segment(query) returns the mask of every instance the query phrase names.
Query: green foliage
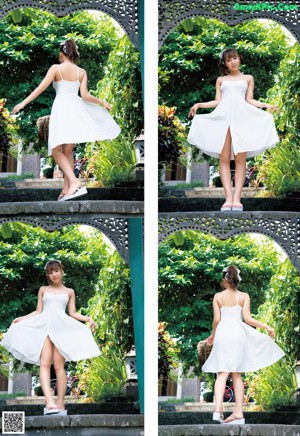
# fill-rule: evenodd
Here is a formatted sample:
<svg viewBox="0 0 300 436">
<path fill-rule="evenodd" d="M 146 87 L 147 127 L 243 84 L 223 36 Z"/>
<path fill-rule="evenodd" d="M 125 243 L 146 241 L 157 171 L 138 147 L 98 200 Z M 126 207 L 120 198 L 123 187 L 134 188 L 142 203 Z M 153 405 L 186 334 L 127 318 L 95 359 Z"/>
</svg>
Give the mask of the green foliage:
<svg viewBox="0 0 300 436">
<path fill-rule="evenodd" d="M 197 102 L 213 100 L 215 93 L 215 85 L 216 79 L 219 75 L 218 68 L 219 56 L 222 50 L 228 47 L 235 47 L 243 57 L 242 71 L 247 74 L 253 74 L 255 81 L 255 98 L 266 99 L 266 91 L 274 85 L 274 76 L 287 48 L 286 37 L 280 25 L 270 22 L 266 25 L 257 20 L 234 26 L 229 26 L 216 20 L 195 20 L 189 19 L 188 23 L 184 22 L 176 28 L 168 37 L 160 50 L 159 63 L 159 69 L 160 103 L 176 107 L 179 118 L 186 121 L 188 112 L 191 106 Z"/>
<path fill-rule="evenodd" d="M 180 157 L 187 149 L 187 143 L 185 137 L 185 128 L 177 116 L 175 116 L 176 111 L 174 107 L 170 108 L 163 105 L 158 107 L 158 159 L 160 171 L 171 162 L 173 163 L 177 163 Z"/>
<path fill-rule="evenodd" d="M 21 223 L 15 222 L 8 222 L 10 223 L 5 223 L 0 226 L 0 235 L 5 239 L 11 238 L 14 232 L 20 233 L 24 235 L 27 233 L 27 226 Z"/>
<path fill-rule="evenodd" d="M 256 313 L 258 308 L 265 300 L 265 293 L 271 278 L 275 274 L 279 264 L 278 254 L 274 248 L 273 243 L 263 237 L 259 242 L 248 235 L 244 235 L 225 241 L 217 240 L 212 236 L 192 231 L 184 231 L 182 244 L 179 248 L 171 237 L 159 246 L 159 320 L 167 322 L 168 330 L 172 337 L 178 339 L 177 345 L 180 350 L 179 357 L 184 364 L 185 369 L 195 365 L 197 361 L 196 344 L 210 334 L 212 322 L 212 300 L 215 293 L 221 290 L 222 269 L 230 264 L 236 265 L 242 272 L 242 281 L 239 290 L 250 293 L 252 313 Z"/>
<path fill-rule="evenodd" d="M 268 91 L 268 99 L 280 107 L 280 113 L 274 114 L 275 121 L 282 142 L 272 149 L 263 157 L 262 162 L 258 159 L 260 164 L 259 175 L 262 179 L 267 189 L 276 196 L 286 196 L 295 191 L 300 192 L 300 155 L 299 151 L 300 145 L 300 77 L 294 72 L 299 70 L 300 66 L 300 46 L 296 43 L 289 51 L 283 61 L 281 62 L 274 87 Z"/>
<path fill-rule="evenodd" d="M 125 34 L 118 42 L 109 57 L 105 69 L 105 77 L 97 84 L 97 92 L 99 97 L 109 102 L 112 106 L 112 114 L 116 119 L 122 130 L 122 132 L 131 141 L 137 137 L 144 126 L 143 119 L 143 107 L 141 83 L 141 78 L 139 54 Z"/>
<path fill-rule="evenodd" d="M 297 389 L 295 370 L 291 361 L 286 356 L 274 364 L 266 368 L 264 368 L 257 373 L 252 380 L 249 386 L 250 396 L 255 399 L 256 403 L 262 406 L 266 410 L 274 410 L 281 406 L 287 406 L 293 404 L 293 397 Z"/>
<path fill-rule="evenodd" d="M 133 332 L 133 323 L 131 293 L 129 268 L 121 258 L 117 252 L 108 257 L 104 267 L 100 271 L 96 287 L 96 294 L 88 301 L 88 312 L 91 317 L 96 320 L 97 326 L 94 336 L 101 345 L 104 353 L 117 352 L 125 354 L 129 351 L 134 343 Z"/>
<path fill-rule="evenodd" d="M 0 150 L 3 154 L 2 160 L 4 160 L 2 164 L 5 168 L 5 163 L 4 159 L 8 156 L 9 152 L 9 148 L 13 145 L 17 143 L 17 139 L 16 135 L 17 131 L 17 127 L 14 120 L 7 109 L 5 107 L 5 100 L 0 98 Z M 3 170 L 6 171 L 6 169 Z"/>
<path fill-rule="evenodd" d="M 166 323 L 160 321 L 158 328 L 158 377 L 162 377 L 167 378 L 171 369 L 177 367 L 176 360 L 178 352 L 175 341 L 172 338 L 166 329 Z"/>
<path fill-rule="evenodd" d="M 126 375 L 125 364 L 120 354 L 114 351 L 111 351 L 107 354 L 103 354 L 100 356 L 89 361 L 84 361 L 79 363 L 77 369 L 78 369 L 79 381 L 78 387 L 84 391 L 87 395 L 89 397 L 98 402 L 109 399 L 114 396 L 118 396 L 122 394 L 122 389 L 126 380 Z"/>
<path fill-rule="evenodd" d="M 35 11 L 34 15 L 25 15 L 19 24 L 14 23 L 10 14 L 0 20 L 0 95 L 5 97 L 11 107 L 23 100 L 41 82 L 50 66 L 58 62 L 59 44 L 68 38 L 75 39 L 79 47 L 81 59 L 81 66 L 86 69 L 89 79 L 89 87 L 94 90 L 98 81 L 104 77 L 104 68 L 111 51 L 118 38 L 118 31 L 113 20 L 106 15 L 92 15 L 87 12 L 76 13 L 60 18 L 46 12 Z M 40 116 L 49 115 L 55 92 L 49 88 L 22 111 L 18 117 L 20 128 L 19 132 L 24 141 L 24 147 L 31 141 L 36 143 L 37 139 L 36 121 Z"/>
<path fill-rule="evenodd" d="M 184 183 L 177 183 L 175 187 L 176 188 L 191 188 L 204 187 L 204 182 L 200 181 L 196 181 L 198 182 Z"/>
<path fill-rule="evenodd" d="M 64 228 L 60 231 L 49 233 L 41 229 L 27 226 L 29 231 L 24 235 L 14 232 L 8 241 L 0 240 L 0 280 L 1 284 L 0 293 L 1 304 L 0 317 L 0 330 L 5 331 L 13 319 L 31 312 L 36 308 L 38 288 L 46 284 L 44 265 L 51 258 L 57 258 L 62 261 L 65 267 L 65 285 L 75 289 L 77 309 L 86 305 L 88 300 L 94 293 L 94 289 L 100 269 L 104 266 L 107 255 L 107 246 L 97 231 L 91 231 L 87 234 L 83 233 L 78 226 Z"/>
<path fill-rule="evenodd" d="M 268 323 L 274 327 L 276 334 L 276 340 L 293 362 L 299 359 L 300 351 L 299 319 L 300 315 L 300 296 L 299 292 L 300 286 L 300 276 L 288 259 L 283 263 L 281 263 L 275 276 L 273 276 L 266 291 L 266 300 L 263 305 L 259 307 L 258 316 L 262 321 Z"/>
<path fill-rule="evenodd" d="M 136 160 L 134 145 L 126 138 L 121 134 L 119 137 L 110 141 L 102 141 L 88 144 L 87 146 L 85 155 L 88 159 L 87 171 L 93 174 L 101 186 L 109 187 L 114 186 L 119 182 L 127 182 L 132 180 L 132 173 Z"/>
</svg>

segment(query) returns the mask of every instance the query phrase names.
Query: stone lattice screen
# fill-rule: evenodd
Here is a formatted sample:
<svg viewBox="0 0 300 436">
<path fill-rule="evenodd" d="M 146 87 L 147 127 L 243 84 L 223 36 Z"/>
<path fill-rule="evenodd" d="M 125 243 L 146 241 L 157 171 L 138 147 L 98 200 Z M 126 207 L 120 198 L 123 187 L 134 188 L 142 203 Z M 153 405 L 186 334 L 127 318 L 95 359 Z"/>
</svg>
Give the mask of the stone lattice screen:
<svg viewBox="0 0 300 436">
<path fill-rule="evenodd" d="M 4 16 L 5 14 L 21 7 L 28 7 L 41 9 L 59 16 L 64 16 L 76 11 L 85 10 L 97 10 L 105 13 L 114 18 L 123 29 L 135 47 L 139 48 L 138 21 L 138 0 L 80 0 L 0 0 L 0 17 Z"/>
<path fill-rule="evenodd" d="M 159 0 L 159 46 L 161 46 L 169 33 L 184 20 L 198 16 L 217 19 L 229 25 L 235 25 L 247 20 L 262 18 L 276 21 L 288 29 L 296 39 L 300 42 L 300 0 L 290 1 L 285 0 L 281 1 L 263 1 L 243 0 L 237 1 L 215 0 Z M 258 9 L 251 11 L 250 7 L 255 7 Z M 268 6 L 263 7 L 263 3 Z"/>
</svg>

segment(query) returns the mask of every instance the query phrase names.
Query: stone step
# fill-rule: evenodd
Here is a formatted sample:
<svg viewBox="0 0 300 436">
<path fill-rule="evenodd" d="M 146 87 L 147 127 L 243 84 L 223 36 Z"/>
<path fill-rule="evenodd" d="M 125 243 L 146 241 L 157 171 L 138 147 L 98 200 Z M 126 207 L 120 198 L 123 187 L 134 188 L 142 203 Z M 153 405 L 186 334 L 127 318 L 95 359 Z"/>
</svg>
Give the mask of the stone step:
<svg viewBox="0 0 300 436">
<path fill-rule="evenodd" d="M 165 197 L 163 198 L 159 198 L 159 212 L 165 212 L 210 211 L 219 211 L 224 202 L 224 198 L 191 198 Z M 277 198 L 244 198 L 242 202 L 244 206 L 244 211 L 275 211 L 300 212 L 300 198 L 285 198 L 281 199 Z M 226 213 L 230 215 L 238 212 L 223 212 L 224 215 Z"/>
<path fill-rule="evenodd" d="M 139 412 L 138 403 L 126 401 L 127 402 L 116 402 L 94 403 L 68 403 L 66 400 L 66 408 L 69 415 L 87 415 L 110 414 L 118 415 L 121 414 L 131 415 L 135 414 Z M 34 416 L 43 416 L 44 402 L 39 404 L 0 404 L 0 412 L 7 411 L 19 411 L 21 410 L 25 412 L 25 415 Z"/>
<path fill-rule="evenodd" d="M 231 425 L 209 424 L 202 425 L 173 425 L 159 426 L 158 432 L 158 436 L 300 436 L 300 425 L 277 425 L 273 424 L 265 425 L 260 424 L 252 425 Z"/>
<path fill-rule="evenodd" d="M 53 188 L 41 188 L 37 189 L 25 188 L 20 189 L 12 188 L 0 188 L 0 203 L 13 202 L 37 202 L 56 201 L 61 189 Z M 111 200 L 134 201 L 143 201 L 144 196 L 144 192 L 143 188 L 130 187 L 124 188 L 88 188 L 88 194 L 79 198 L 86 200 Z"/>
<path fill-rule="evenodd" d="M 185 188 L 168 187 L 163 189 L 161 195 L 163 197 L 168 197 L 175 196 L 173 197 L 194 198 L 200 198 L 198 197 L 207 198 L 224 198 L 224 192 L 223 188 L 217 188 L 213 187 L 209 188 L 207 187 Z M 261 188 L 245 187 L 242 191 L 242 198 L 249 198 L 258 196 L 260 193 L 266 191 Z"/>
<path fill-rule="evenodd" d="M 103 415 L 92 415 L 44 416 L 26 416 L 25 421 L 25 435 L 35 435 L 39 434 L 55 436 L 65 435 L 100 436 L 104 435 L 106 436 L 115 435 L 134 436 L 143 434 L 144 419 L 143 415 L 125 415 L 105 414 Z"/>
<path fill-rule="evenodd" d="M 158 418 L 159 425 L 165 426 L 166 425 L 195 425 L 210 424 L 212 420 L 212 412 L 202 412 L 188 411 L 186 412 L 160 412 Z M 298 412 L 290 412 L 277 410 L 276 412 L 244 412 L 244 416 L 246 423 L 253 424 L 269 424 L 300 425 L 300 416 Z M 229 413 L 224 415 L 229 417 Z"/>
</svg>

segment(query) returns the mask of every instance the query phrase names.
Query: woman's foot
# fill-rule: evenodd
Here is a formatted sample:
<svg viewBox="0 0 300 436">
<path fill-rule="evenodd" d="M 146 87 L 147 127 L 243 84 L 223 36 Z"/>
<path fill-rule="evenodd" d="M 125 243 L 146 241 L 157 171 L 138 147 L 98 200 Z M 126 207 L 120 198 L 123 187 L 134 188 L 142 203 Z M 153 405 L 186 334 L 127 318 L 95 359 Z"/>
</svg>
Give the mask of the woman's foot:
<svg viewBox="0 0 300 436">
<path fill-rule="evenodd" d="M 57 201 L 62 201 L 65 196 L 66 194 L 67 196 L 67 192 L 63 192 L 63 190 L 59 195 L 57 199 Z"/>
<path fill-rule="evenodd" d="M 232 211 L 243 211 L 243 205 L 239 202 L 234 202 L 232 205 Z"/>
<path fill-rule="evenodd" d="M 79 197 L 87 194 L 87 189 L 83 186 L 82 186 L 80 182 L 69 185 L 71 186 L 68 192 L 64 197 L 62 200 L 63 201 L 71 200 L 71 199 Z"/>
<path fill-rule="evenodd" d="M 237 414 L 233 413 L 223 421 L 223 424 L 234 424 L 232 425 L 239 424 L 245 424 L 245 419 L 243 418 L 243 414 Z"/>
<path fill-rule="evenodd" d="M 221 211 L 231 211 L 232 209 L 232 205 L 231 203 L 226 201 L 222 206 L 221 209 Z"/>
<path fill-rule="evenodd" d="M 48 405 L 46 404 L 44 408 L 44 415 L 56 414 L 60 412 L 59 408 L 58 407 L 58 406 L 53 403 L 54 404 L 48 404 Z"/>
<path fill-rule="evenodd" d="M 60 411 L 65 410 L 64 402 L 58 401 L 56 403 L 57 407 Z"/>
</svg>

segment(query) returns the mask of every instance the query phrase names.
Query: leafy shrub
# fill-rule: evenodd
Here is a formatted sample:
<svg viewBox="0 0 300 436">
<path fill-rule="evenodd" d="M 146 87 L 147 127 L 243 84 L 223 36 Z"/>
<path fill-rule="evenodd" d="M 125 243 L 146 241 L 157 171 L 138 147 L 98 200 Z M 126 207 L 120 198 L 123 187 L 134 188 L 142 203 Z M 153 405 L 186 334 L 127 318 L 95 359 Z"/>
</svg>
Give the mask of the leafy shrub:
<svg viewBox="0 0 300 436">
<path fill-rule="evenodd" d="M 173 106 L 170 108 L 164 105 L 158 107 L 158 158 L 160 171 L 171 162 L 175 164 L 177 163 L 180 157 L 187 149 L 187 143 L 185 137 L 185 126 L 181 122 L 178 117 L 175 116 L 176 110 Z"/>
<path fill-rule="evenodd" d="M 51 179 L 49 178 L 53 178 L 53 168 L 47 167 L 49 168 L 45 168 L 43 171 L 43 174 L 45 177 Z"/>
<path fill-rule="evenodd" d="M 274 364 L 259 371 L 254 377 L 250 383 L 249 390 L 256 403 L 263 406 L 264 410 L 274 410 L 281 406 L 287 406 L 293 404 L 293 397 L 297 389 L 295 370 L 292 366 L 292 364 L 287 358 L 283 358 Z"/>
<path fill-rule="evenodd" d="M 109 141 L 108 140 L 89 144 L 86 150 L 86 156 L 88 159 L 88 163 L 87 170 L 92 173 L 101 186 L 109 187 L 114 186 L 119 182 L 128 182 L 132 180 L 132 173 L 136 160 L 134 146 L 128 139 L 121 136 L 113 140 Z"/>
<path fill-rule="evenodd" d="M 123 360 L 117 352 L 109 351 L 109 352 L 91 360 L 84 361 L 77 366 L 77 371 L 79 378 L 78 388 L 81 389 L 90 397 L 95 401 L 101 401 L 109 399 L 112 397 L 122 395 L 124 386 L 126 379 L 126 375 L 125 364 Z"/>
<path fill-rule="evenodd" d="M 209 392 L 205 392 L 203 395 L 203 400 L 207 402 L 213 402 L 214 394 L 214 392 L 212 391 L 207 391 Z"/>
</svg>

